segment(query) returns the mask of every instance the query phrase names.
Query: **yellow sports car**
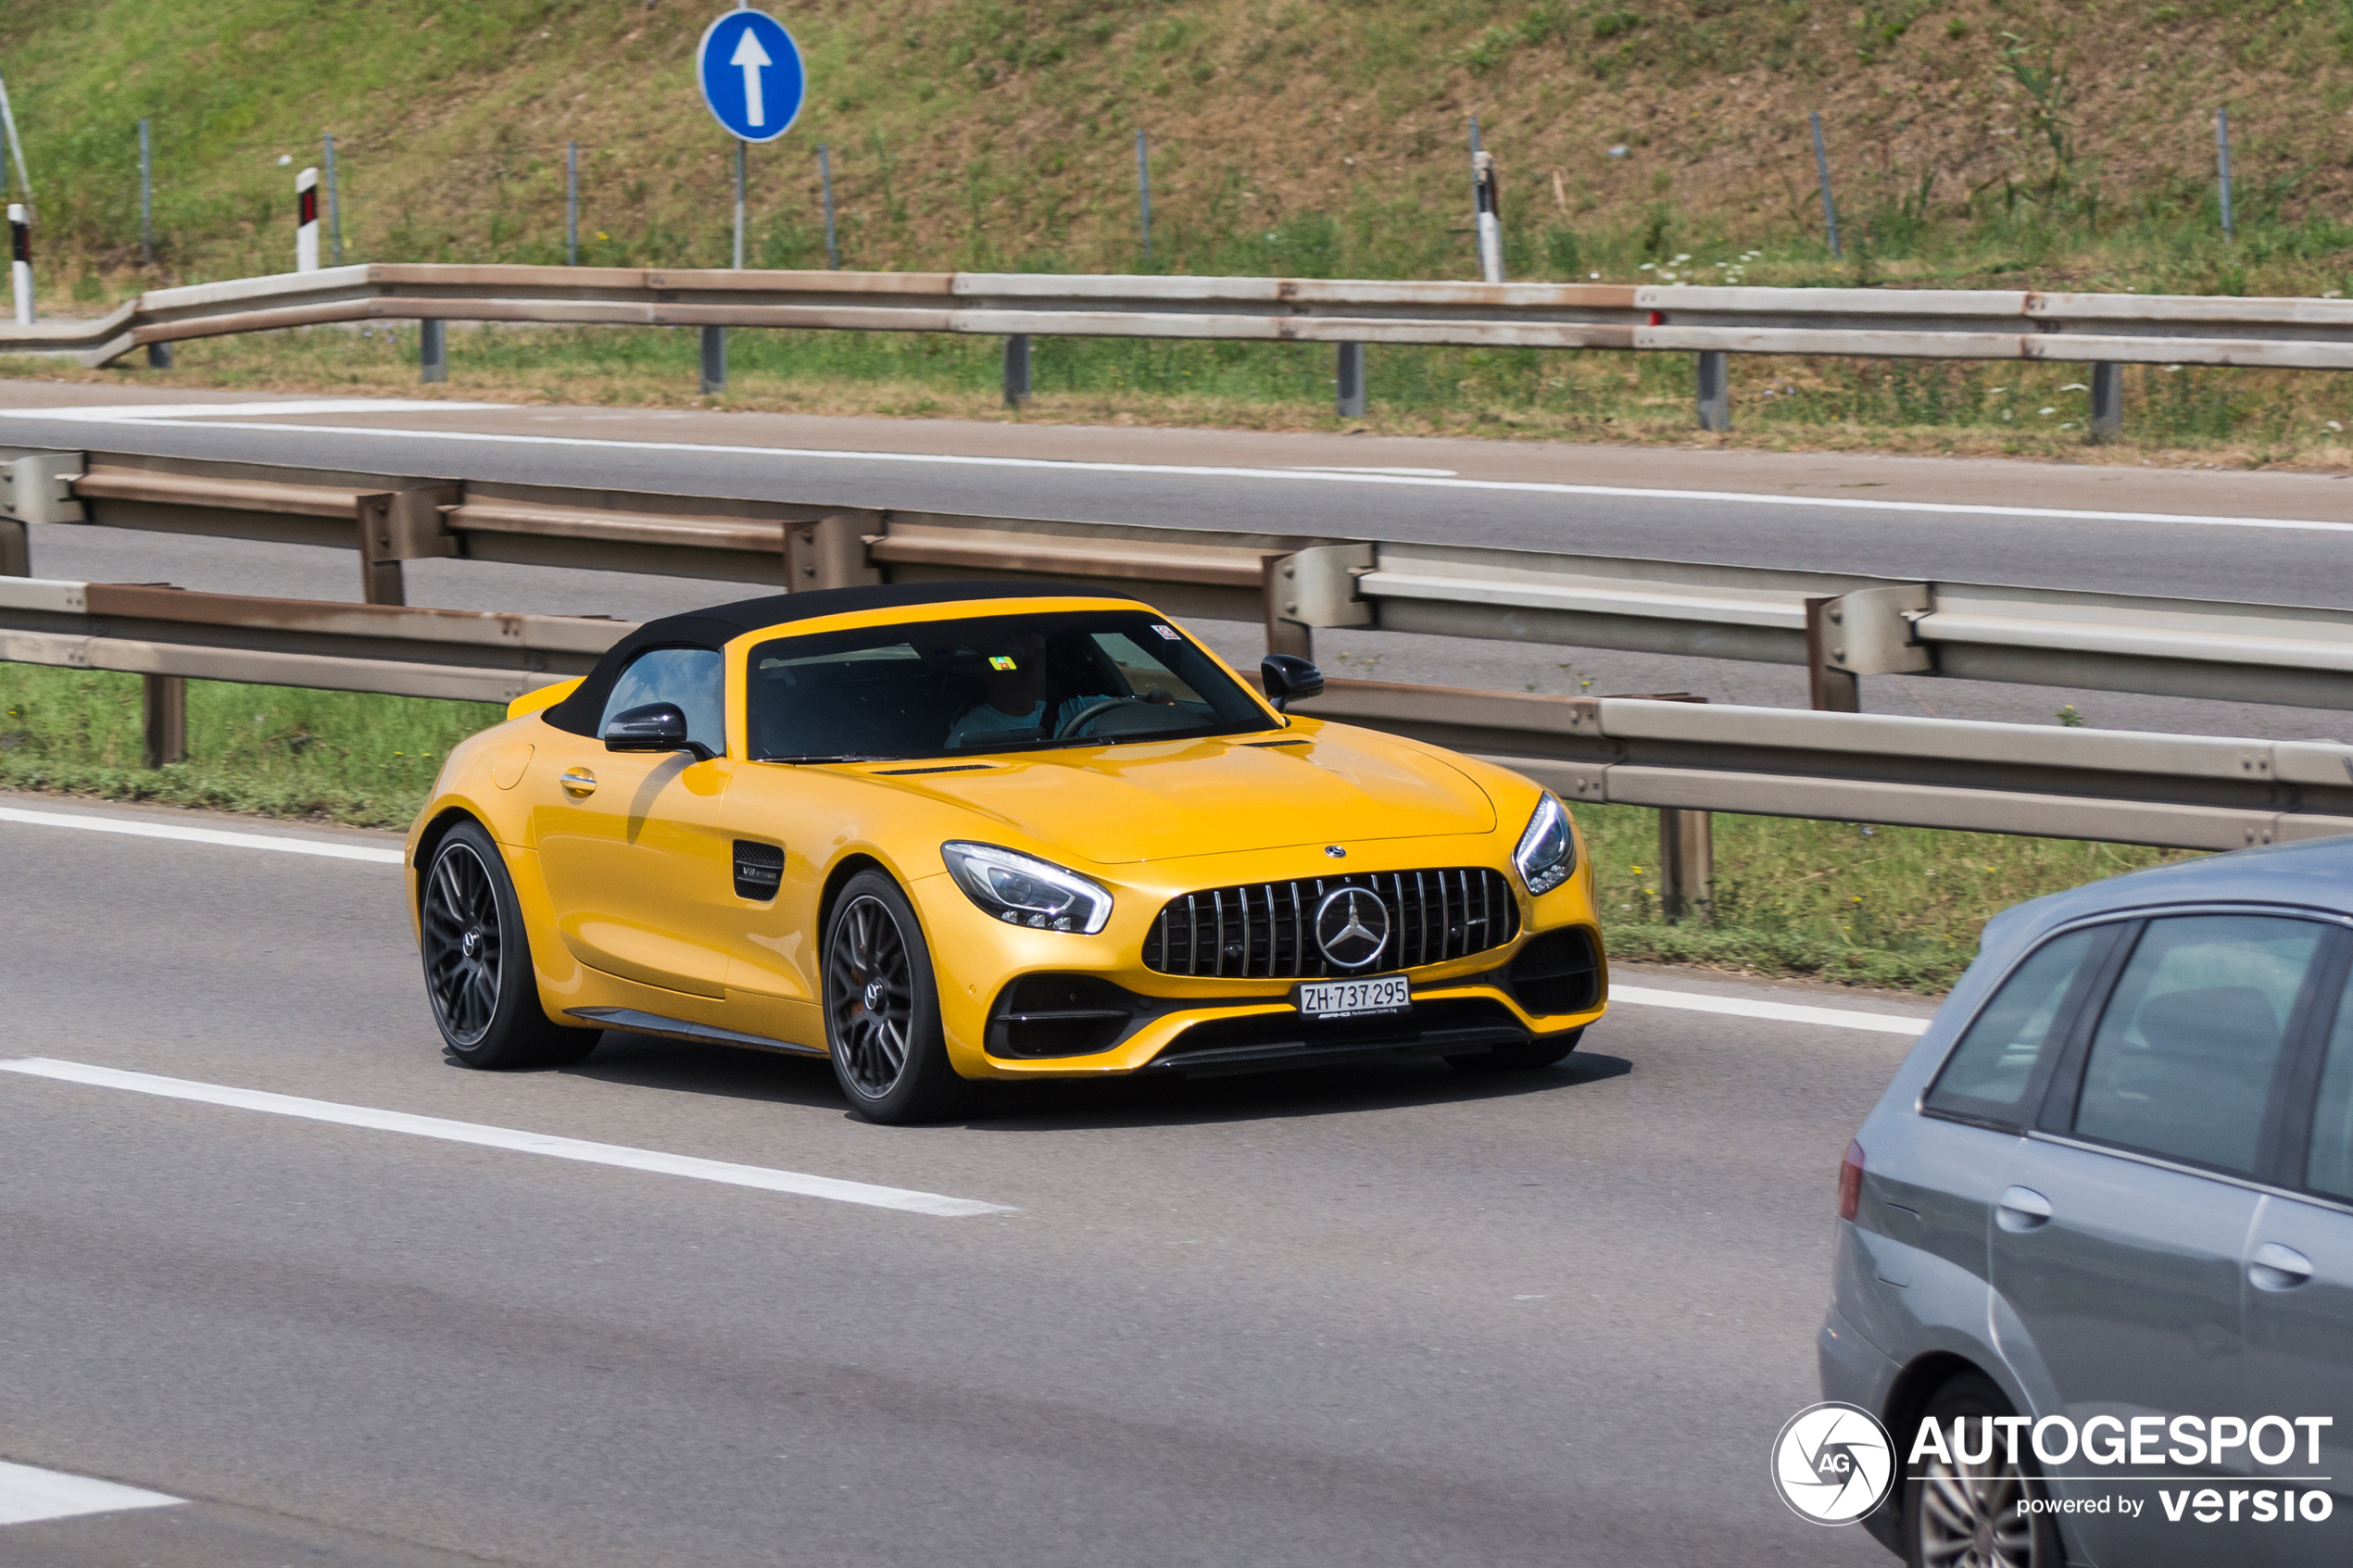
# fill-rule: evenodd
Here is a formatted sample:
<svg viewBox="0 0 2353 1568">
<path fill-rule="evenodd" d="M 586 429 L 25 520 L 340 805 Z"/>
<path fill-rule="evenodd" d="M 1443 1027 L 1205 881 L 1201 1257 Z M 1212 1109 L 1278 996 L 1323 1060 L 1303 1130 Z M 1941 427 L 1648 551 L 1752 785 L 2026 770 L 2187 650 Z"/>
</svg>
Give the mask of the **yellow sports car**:
<svg viewBox="0 0 2353 1568">
<path fill-rule="evenodd" d="M 518 699 L 507 720 L 454 749 L 408 841 L 409 886 L 432 1009 L 452 1056 L 481 1068 L 578 1060 L 607 1029 L 827 1057 L 856 1111 L 886 1123 L 952 1115 L 976 1081 L 1157 1072 L 1199 1074 L 1422 1053 L 1469 1066 L 1530 1067 L 1560 1060 L 1604 1005 L 1605 968 L 1580 837 L 1560 801 L 1516 773 L 1432 746 L 1284 711 L 1324 684 L 1307 660 L 1269 656 L 1263 698 L 1181 626 L 1133 598 L 1026 583 L 851 587 L 761 598 L 646 623 L 612 647 L 587 676 Z"/>
</svg>

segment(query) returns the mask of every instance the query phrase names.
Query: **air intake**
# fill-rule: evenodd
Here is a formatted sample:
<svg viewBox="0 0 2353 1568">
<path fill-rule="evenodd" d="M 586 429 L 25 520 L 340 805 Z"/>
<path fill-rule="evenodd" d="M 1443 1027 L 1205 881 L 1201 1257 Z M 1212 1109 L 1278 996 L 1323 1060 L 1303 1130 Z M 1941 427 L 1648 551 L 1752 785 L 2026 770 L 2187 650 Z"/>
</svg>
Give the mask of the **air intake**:
<svg viewBox="0 0 2353 1568">
<path fill-rule="evenodd" d="M 748 900 L 764 902 L 774 899 L 780 886 L 785 857 L 781 846 L 736 839 L 734 844 L 734 885 L 738 896 Z"/>
</svg>

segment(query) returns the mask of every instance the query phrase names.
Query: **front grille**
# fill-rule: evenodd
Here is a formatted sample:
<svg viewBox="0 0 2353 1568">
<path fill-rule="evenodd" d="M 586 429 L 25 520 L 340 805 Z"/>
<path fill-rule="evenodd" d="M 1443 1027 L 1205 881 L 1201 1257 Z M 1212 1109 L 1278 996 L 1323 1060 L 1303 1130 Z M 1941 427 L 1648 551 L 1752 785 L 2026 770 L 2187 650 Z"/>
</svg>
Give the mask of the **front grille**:
<svg viewBox="0 0 2353 1568">
<path fill-rule="evenodd" d="M 1517 933 L 1518 910 L 1510 884 L 1502 872 L 1481 867 L 1359 874 L 1230 886 L 1189 894 L 1171 900 L 1157 916 L 1143 946 L 1144 963 L 1154 972 L 1179 975 L 1243 978 L 1300 978 L 1419 967 L 1495 948 L 1511 941 Z M 1369 889 L 1379 897 L 1390 921 L 1387 943 L 1371 961 L 1343 971 L 1327 960 L 1313 930 L 1318 907 L 1333 891 L 1349 886 Z"/>
</svg>

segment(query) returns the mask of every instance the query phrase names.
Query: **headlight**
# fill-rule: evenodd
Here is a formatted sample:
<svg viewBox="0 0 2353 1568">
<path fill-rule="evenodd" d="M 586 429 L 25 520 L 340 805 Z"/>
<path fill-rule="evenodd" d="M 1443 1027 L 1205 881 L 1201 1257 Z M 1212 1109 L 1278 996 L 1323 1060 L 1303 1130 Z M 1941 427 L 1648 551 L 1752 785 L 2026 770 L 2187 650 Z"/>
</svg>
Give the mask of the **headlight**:
<svg viewBox="0 0 2353 1568">
<path fill-rule="evenodd" d="M 1575 838 L 1567 811 L 1552 794 L 1543 795 L 1515 850 L 1515 862 L 1530 895 L 1542 895 L 1567 880 L 1575 869 Z"/>
<path fill-rule="evenodd" d="M 971 842 L 951 842 L 942 845 L 943 859 L 957 884 L 979 908 L 1004 922 L 1032 928 L 1094 935 L 1105 926 L 1113 907 L 1112 895 L 1095 883 L 1056 865 L 1000 847 Z"/>
</svg>

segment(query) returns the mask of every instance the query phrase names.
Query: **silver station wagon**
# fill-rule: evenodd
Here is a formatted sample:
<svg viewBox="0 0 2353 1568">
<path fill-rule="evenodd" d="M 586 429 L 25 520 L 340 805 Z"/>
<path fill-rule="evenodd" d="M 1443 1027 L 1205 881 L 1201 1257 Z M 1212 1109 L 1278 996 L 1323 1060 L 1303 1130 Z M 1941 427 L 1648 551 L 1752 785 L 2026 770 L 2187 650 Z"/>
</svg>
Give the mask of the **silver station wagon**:
<svg viewBox="0 0 2353 1568">
<path fill-rule="evenodd" d="M 1858 1133 L 1842 1172 L 1833 1304 L 1818 1341 L 1824 1396 L 1873 1411 L 1894 1438 L 1900 1484 L 1864 1524 L 1890 1549 L 1928 1568 L 2353 1563 L 2353 855 L 2352 838 L 2244 851 L 2132 874 L 2016 907 L 1988 925 L 1982 950 Z"/>
</svg>

